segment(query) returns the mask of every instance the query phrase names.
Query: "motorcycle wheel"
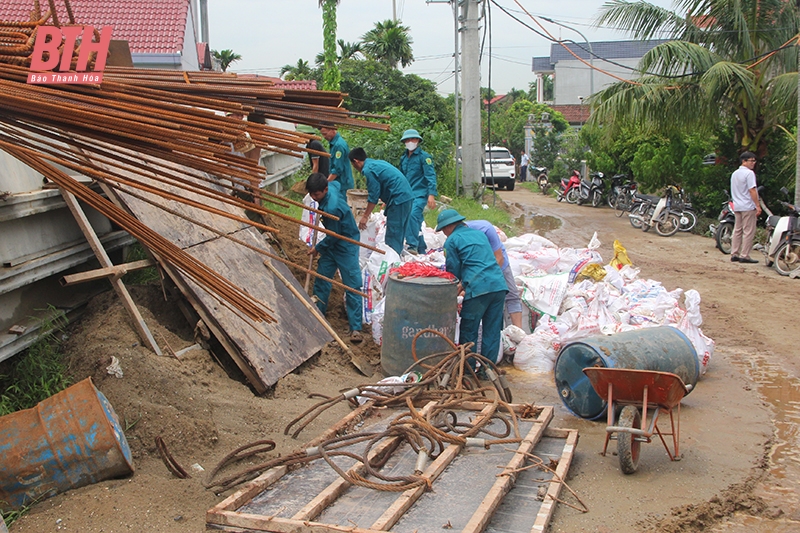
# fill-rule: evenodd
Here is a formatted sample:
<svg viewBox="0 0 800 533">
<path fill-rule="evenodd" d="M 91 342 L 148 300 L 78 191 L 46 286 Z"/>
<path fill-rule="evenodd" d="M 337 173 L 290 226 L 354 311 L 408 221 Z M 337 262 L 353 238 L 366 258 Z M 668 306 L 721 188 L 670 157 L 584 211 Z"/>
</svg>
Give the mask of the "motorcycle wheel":
<svg viewBox="0 0 800 533">
<path fill-rule="evenodd" d="M 671 213 L 667 213 L 666 216 L 660 217 L 661 219 L 655 223 L 655 228 L 658 234 L 666 237 L 671 236 L 678 232 L 680 225 L 680 220 L 677 214 Z"/>
<path fill-rule="evenodd" d="M 788 276 L 793 273 L 800 274 L 800 241 L 795 240 L 790 243 L 784 243 L 780 245 L 775 255 L 773 267 L 781 276 Z"/>
<path fill-rule="evenodd" d="M 537 181 L 541 192 L 546 195 L 547 193 L 548 187 L 549 185 L 548 180 L 546 175 L 542 174 L 537 178 Z"/>
<path fill-rule="evenodd" d="M 647 211 L 645 207 L 648 204 L 642 204 L 631 211 L 631 215 L 629 218 L 630 223 L 633 227 L 637 229 L 641 229 L 643 225 L 643 220 L 647 215 Z"/>
<path fill-rule="evenodd" d="M 602 203 L 602 194 L 601 192 L 597 190 L 593 192 L 592 197 L 592 206 L 596 208 L 597 207 Z"/>
<path fill-rule="evenodd" d="M 567 192 L 566 197 L 565 196 L 567 202 L 571 204 L 576 204 L 579 198 L 579 193 L 577 188 L 572 188 Z"/>
<path fill-rule="evenodd" d="M 695 227 L 697 222 L 697 218 L 694 212 L 686 210 L 681 213 L 680 218 L 680 224 L 679 231 L 685 232 L 689 232 Z"/>
<path fill-rule="evenodd" d="M 717 247 L 722 253 L 727 255 L 731 253 L 731 244 L 734 224 L 730 222 L 722 222 L 717 228 L 715 238 Z"/>
<path fill-rule="evenodd" d="M 630 199 L 626 193 L 622 193 L 617 196 L 613 208 L 614 208 L 616 217 L 621 217 L 624 213 L 630 210 Z"/>
<path fill-rule="evenodd" d="M 620 195 L 619 194 L 615 194 L 612 192 L 607 196 L 607 200 L 608 206 L 612 209 L 614 209 L 616 204 L 617 199 Z"/>
</svg>

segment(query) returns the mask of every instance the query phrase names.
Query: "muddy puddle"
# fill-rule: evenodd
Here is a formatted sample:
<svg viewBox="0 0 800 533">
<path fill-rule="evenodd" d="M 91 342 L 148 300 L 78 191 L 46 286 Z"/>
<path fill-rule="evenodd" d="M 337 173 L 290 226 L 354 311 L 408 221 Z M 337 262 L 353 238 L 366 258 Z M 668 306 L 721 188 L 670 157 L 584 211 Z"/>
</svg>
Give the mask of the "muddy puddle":
<svg viewBox="0 0 800 533">
<path fill-rule="evenodd" d="M 524 214 L 517 218 L 516 222 L 522 233 L 535 233 L 546 237 L 547 233 L 559 229 L 562 225 L 561 219 L 553 216 L 537 214 L 526 210 Z"/>
<path fill-rule="evenodd" d="M 766 531 L 778 533 L 797 531 L 800 527 L 800 444 L 800 379 L 787 373 L 783 368 L 760 355 L 750 354 L 733 363 L 753 380 L 762 399 L 773 409 L 774 443 L 769 455 L 769 467 L 770 479 L 757 490 L 757 495 L 774 505 L 779 506 L 784 515 L 776 520 L 766 521 L 760 518 L 742 515 L 737 515 L 727 522 L 719 525 L 713 531 L 726 532 L 753 531 Z"/>
</svg>

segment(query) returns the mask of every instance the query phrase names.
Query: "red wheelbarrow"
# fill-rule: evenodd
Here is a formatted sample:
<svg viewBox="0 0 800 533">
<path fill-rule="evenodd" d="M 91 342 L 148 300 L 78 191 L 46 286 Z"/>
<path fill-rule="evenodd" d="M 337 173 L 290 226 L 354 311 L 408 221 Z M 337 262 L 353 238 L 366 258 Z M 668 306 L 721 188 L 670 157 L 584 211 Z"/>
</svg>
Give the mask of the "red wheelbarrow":
<svg viewBox="0 0 800 533">
<path fill-rule="evenodd" d="M 617 440 L 618 454 L 621 471 L 626 474 L 632 474 L 637 470 L 640 454 L 640 447 L 642 442 L 650 443 L 652 435 L 657 434 L 672 461 L 680 461 L 679 446 L 680 424 L 680 401 L 690 391 L 680 377 L 672 373 L 629 369 L 591 367 L 583 369 L 596 393 L 607 400 L 608 426 L 602 455 L 605 456 L 610 439 Z M 669 414 L 671 425 L 671 432 L 667 433 L 661 431 L 658 425 L 659 416 L 663 410 Z M 618 420 L 614 420 L 616 405 L 624 405 Z M 669 447 L 663 436 L 672 436 L 674 452 Z M 651 408 L 654 409 L 648 425 L 648 415 Z M 640 417 L 639 406 L 643 410 Z"/>
</svg>

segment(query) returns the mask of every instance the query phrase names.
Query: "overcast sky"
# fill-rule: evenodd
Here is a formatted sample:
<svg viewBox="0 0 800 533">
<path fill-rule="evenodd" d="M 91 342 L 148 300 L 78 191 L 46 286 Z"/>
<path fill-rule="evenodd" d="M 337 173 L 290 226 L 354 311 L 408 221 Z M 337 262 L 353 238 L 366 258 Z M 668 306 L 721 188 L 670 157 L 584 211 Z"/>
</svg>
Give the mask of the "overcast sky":
<svg viewBox="0 0 800 533">
<path fill-rule="evenodd" d="M 322 13 L 317 0 L 208 0 L 210 45 L 213 50 L 232 49 L 244 58 L 230 67 L 228 71 L 278 76 L 282 66 L 296 63 L 299 57 L 313 64 L 317 54 L 322 51 Z M 403 72 L 416 74 L 436 82 L 441 95 L 453 92 L 454 23 L 452 7 L 446 3 L 428 3 L 424 0 L 394 0 L 398 17 L 410 30 L 415 61 Z M 491 85 L 497 94 L 503 94 L 512 88 L 527 90 L 529 82 L 535 79 L 531 70 L 531 59 L 535 56 L 550 56 L 550 42 L 519 23 L 492 4 L 491 14 L 492 60 Z M 604 0 L 519 0 L 532 15 L 547 17 L 578 30 L 590 41 L 623 40 L 628 36 L 605 28 L 595 28 L 592 23 Z M 338 24 L 337 39 L 355 42 L 378 21 L 392 18 L 393 0 L 340 0 L 337 19 Z M 554 37 L 584 43 L 584 38 L 574 31 L 552 24 L 540 21 Z M 497 3 L 531 26 L 539 28 L 519 7 L 514 0 L 497 0 Z M 488 36 L 484 44 L 481 86 L 489 86 Z M 654 5 L 671 8 L 673 4 L 671 0 L 651 0 Z"/>
</svg>

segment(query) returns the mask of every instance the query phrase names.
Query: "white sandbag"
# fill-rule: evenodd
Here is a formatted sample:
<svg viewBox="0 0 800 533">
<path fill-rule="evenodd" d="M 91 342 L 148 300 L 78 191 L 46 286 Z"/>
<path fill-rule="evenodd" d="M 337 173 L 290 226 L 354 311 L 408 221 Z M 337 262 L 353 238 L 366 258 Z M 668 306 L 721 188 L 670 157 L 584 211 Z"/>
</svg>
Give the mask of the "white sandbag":
<svg viewBox="0 0 800 533">
<path fill-rule="evenodd" d="M 568 287 L 568 273 L 559 274 L 536 277 L 521 276 L 519 279 L 523 288 L 521 296 L 522 300 L 531 308 L 553 317 L 557 316 Z"/>
<path fill-rule="evenodd" d="M 686 309 L 686 312 L 682 321 L 677 326 L 689 339 L 696 351 L 700 367 L 701 375 L 705 375 L 709 363 L 715 348 L 715 342 L 710 338 L 704 335 L 699 327 L 702 323 L 702 317 L 700 313 L 700 295 L 695 289 L 686 291 L 684 300 Z"/>
<path fill-rule="evenodd" d="M 310 247 L 311 247 L 314 241 L 314 230 L 305 226 L 300 226 L 299 233 L 299 238 Z M 306 223 L 319 225 L 321 215 L 304 209 L 301 214 L 301 220 Z M 318 209 L 319 205 L 318 202 L 314 201 L 308 193 L 303 199 L 303 204 L 313 209 Z M 325 234 L 322 232 L 317 232 L 316 243 L 320 242 L 325 238 Z"/>
<path fill-rule="evenodd" d="M 385 227 L 385 217 L 382 211 L 377 213 L 373 212 L 368 219 L 366 228 L 360 231 L 360 242 L 375 247 L 379 244 L 378 235 L 381 229 Z M 359 253 L 359 262 L 362 270 L 373 252 L 366 248 L 361 247 Z"/>
<path fill-rule="evenodd" d="M 521 341 L 517 347 L 513 363 L 515 367 L 521 370 L 533 373 L 547 373 L 553 371 L 555 359 L 557 355 L 557 350 L 555 346 L 559 343 L 558 338 L 549 328 L 543 327 L 537 327 L 533 334 L 527 336 Z"/>
<path fill-rule="evenodd" d="M 520 328 L 514 325 L 510 325 L 501 331 L 501 350 L 504 355 L 512 356 L 516 353 L 517 346 L 526 336 L 525 332 Z"/>
<path fill-rule="evenodd" d="M 532 252 L 544 248 L 557 248 L 557 246 L 551 241 L 537 234 L 525 234 L 516 237 L 508 238 L 504 244 L 507 252 L 514 250 Z"/>
</svg>

